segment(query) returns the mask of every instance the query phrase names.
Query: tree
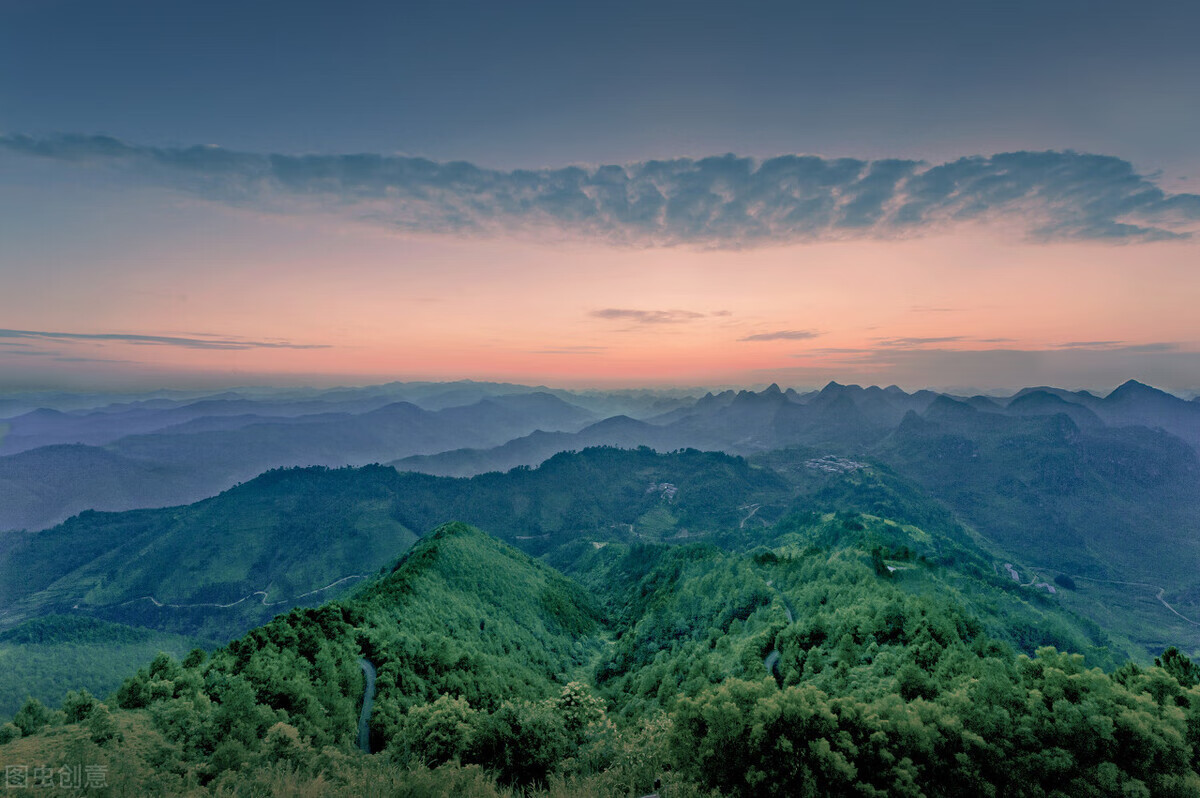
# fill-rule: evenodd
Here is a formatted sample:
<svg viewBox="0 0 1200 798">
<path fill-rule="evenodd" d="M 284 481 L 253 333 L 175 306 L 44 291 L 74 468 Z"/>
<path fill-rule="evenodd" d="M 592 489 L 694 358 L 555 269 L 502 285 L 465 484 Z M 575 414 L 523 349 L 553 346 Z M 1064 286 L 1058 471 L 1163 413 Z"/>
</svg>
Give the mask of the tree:
<svg viewBox="0 0 1200 798">
<path fill-rule="evenodd" d="M 1171 646 L 1166 649 L 1161 656 L 1155 659 L 1155 665 L 1164 669 L 1180 683 L 1185 689 L 1200 684 L 1200 667 L 1183 654 L 1175 647 Z"/>
<path fill-rule="evenodd" d="M 512 702 L 506 701 L 482 723 L 469 757 L 487 767 L 496 770 L 501 780 L 510 784 L 542 784 L 569 753 L 571 746 L 562 717 L 550 702 Z"/>
<path fill-rule="evenodd" d="M 3 745 L 22 736 L 21 729 L 14 724 L 9 722 L 0 727 L 0 745 Z"/>
<path fill-rule="evenodd" d="M 31 696 L 14 716 L 12 723 L 20 729 L 23 736 L 29 736 L 35 733 L 48 724 L 51 718 L 51 712 L 39 701 Z"/>
<path fill-rule="evenodd" d="M 442 695 L 435 702 L 414 706 L 406 715 L 402 723 L 401 730 L 394 742 L 395 755 L 403 761 L 414 759 L 431 767 L 439 765 L 462 756 L 468 748 L 477 720 L 478 713 L 461 697 Z"/>
<path fill-rule="evenodd" d="M 91 709 L 84 724 L 89 731 L 92 742 L 102 745 L 113 739 L 120 740 L 124 738 L 119 732 L 110 711 L 104 703 L 97 703 Z"/>
<path fill-rule="evenodd" d="M 86 719 L 89 714 L 97 704 L 96 699 L 85 689 L 78 691 L 69 691 L 64 698 L 61 707 L 68 723 L 78 723 Z"/>
</svg>

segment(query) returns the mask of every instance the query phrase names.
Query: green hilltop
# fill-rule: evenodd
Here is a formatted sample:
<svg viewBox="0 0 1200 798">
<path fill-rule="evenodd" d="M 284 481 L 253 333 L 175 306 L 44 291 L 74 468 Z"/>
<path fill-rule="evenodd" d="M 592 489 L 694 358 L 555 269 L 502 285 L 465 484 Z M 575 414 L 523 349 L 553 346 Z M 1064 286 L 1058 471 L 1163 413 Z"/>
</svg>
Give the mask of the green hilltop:
<svg viewBox="0 0 1200 798">
<path fill-rule="evenodd" d="M 991 570 L 987 556 L 969 542 L 896 520 L 854 512 L 786 514 L 768 540 L 742 544 L 575 541 L 555 554 L 570 576 L 468 525 L 443 524 L 373 578 L 334 602 L 283 614 L 207 656 L 196 650 L 181 661 L 161 654 L 103 701 L 71 692 L 56 711 L 30 700 L 0 732 L 4 761 L 52 765 L 74 761 L 104 768 L 107 784 L 92 794 L 299 795 L 469 794 L 644 795 L 660 781 L 662 795 L 1156 795 L 1200 796 L 1200 668 L 1170 649 L 1153 668 L 1124 663 L 1094 630 L 1045 592 L 1025 589 Z M 376 673 L 366 740 L 357 728 L 369 671 Z"/>
</svg>

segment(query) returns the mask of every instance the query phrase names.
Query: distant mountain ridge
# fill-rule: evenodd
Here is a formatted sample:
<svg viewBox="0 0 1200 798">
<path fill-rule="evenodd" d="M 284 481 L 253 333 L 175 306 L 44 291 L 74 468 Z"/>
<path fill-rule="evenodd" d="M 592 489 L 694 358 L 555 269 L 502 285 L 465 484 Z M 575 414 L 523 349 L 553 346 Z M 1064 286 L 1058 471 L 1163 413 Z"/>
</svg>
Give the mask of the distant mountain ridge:
<svg viewBox="0 0 1200 798">
<path fill-rule="evenodd" d="M 273 467 L 316 465 L 340 466 L 389 461 L 399 468 L 457 477 L 539 463 L 557 452 L 599 445 L 650 446 L 662 452 L 687 447 L 747 454 L 800 444 L 851 450 L 877 446 L 898 427 L 909 410 L 923 414 L 940 395 L 985 411 L 1007 416 L 1066 415 L 1082 430 L 1136 426 L 1161 429 L 1200 449 L 1200 405 L 1130 380 L 1104 397 L 1052 388 L 1026 388 L 1007 399 L 956 397 L 925 390 L 909 394 L 900 389 L 830 383 L 819 391 L 800 393 L 774 385 L 758 392 L 729 390 L 695 399 L 641 392 L 576 393 L 495 383 L 395 384 L 368 388 L 260 396 L 234 393 L 191 399 L 157 398 L 83 410 L 40 410 L 8 419 L 0 445 L 0 479 L 0 529 L 41 529 L 85 509 L 117 510 L 169 505 L 199 500 Z M 607 412 L 624 406 L 635 414 Z"/>
<path fill-rule="evenodd" d="M 407 402 L 390 402 L 361 413 L 329 412 L 269 418 L 253 414 L 188 416 L 192 411 L 166 410 L 171 425 L 150 433 L 123 436 L 101 446 L 78 443 L 40 446 L 0 458 L 0 529 L 40 529 L 87 509 L 118 510 L 179 504 L 199 500 L 275 467 L 317 465 L 361 465 L 407 455 L 438 452 L 467 446 L 492 447 L 539 430 L 574 431 L 595 420 L 594 414 L 546 392 L 492 396 L 469 405 L 427 410 Z M 122 419 L 125 414 L 93 413 L 82 417 L 83 429 L 95 438 L 108 418 Z M 52 411 L 38 414 L 36 419 L 63 418 L 71 420 L 58 437 L 72 437 L 77 418 Z M 240 400 L 232 404 L 217 403 L 221 410 L 244 410 L 248 405 Z M 205 401 L 200 412 L 212 410 L 213 403 Z"/>
<path fill-rule="evenodd" d="M 690 447 L 746 454 L 794 445 L 826 445 L 851 448 L 876 445 L 896 429 L 909 411 L 924 413 L 940 398 L 1004 416 L 1030 416 L 1064 414 L 1083 430 L 1110 426 L 1138 426 L 1163 429 L 1200 451 L 1200 406 L 1130 380 L 1104 399 L 1085 392 L 1071 392 L 1050 388 L 1025 388 L 1006 401 L 983 397 L 960 397 L 923 390 L 909 394 L 894 386 L 884 389 L 831 382 L 820 391 L 802 395 L 772 385 L 758 394 L 750 391 L 709 393 L 692 404 L 633 424 L 627 421 L 594 424 L 575 433 L 550 437 L 535 434 L 490 450 L 461 450 L 398 459 L 392 462 L 399 469 L 460 476 L 535 464 L 558 451 L 601 445 L 646 444 L 661 451 Z"/>
</svg>

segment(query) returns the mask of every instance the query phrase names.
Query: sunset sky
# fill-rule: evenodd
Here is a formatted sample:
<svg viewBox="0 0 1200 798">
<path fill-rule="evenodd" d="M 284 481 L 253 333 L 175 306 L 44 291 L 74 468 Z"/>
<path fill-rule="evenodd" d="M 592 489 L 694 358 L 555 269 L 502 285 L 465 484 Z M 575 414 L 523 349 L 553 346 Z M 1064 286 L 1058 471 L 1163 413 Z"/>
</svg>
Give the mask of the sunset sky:
<svg viewBox="0 0 1200 798">
<path fill-rule="evenodd" d="M 192 3 L 14 0 L 0 5 L 0 390 L 354 384 L 415 379 L 496 379 L 561 386 L 867 384 L 1005 390 L 1038 383 L 1106 390 L 1131 377 L 1179 392 L 1200 391 L 1200 5 L 1181 2 L 831 3 Z"/>
</svg>

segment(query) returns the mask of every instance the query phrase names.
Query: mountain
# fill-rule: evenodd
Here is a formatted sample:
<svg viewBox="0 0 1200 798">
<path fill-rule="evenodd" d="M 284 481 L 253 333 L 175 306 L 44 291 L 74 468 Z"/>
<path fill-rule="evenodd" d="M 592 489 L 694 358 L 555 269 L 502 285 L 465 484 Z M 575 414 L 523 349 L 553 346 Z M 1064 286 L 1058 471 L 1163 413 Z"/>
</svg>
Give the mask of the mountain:
<svg viewBox="0 0 1200 798">
<path fill-rule="evenodd" d="M 867 473 L 888 473 L 889 484 L 853 494 L 885 516 L 941 505 L 1010 559 L 1047 578 L 1060 575 L 1082 586 L 1068 599 L 1080 613 L 1154 651 L 1167 641 L 1191 644 L 1200 612 L 1196 518 L 1200 517 L 1200 480 L 1195 451 L 1162 429 L 1107 423 L 1098 408 L 1110 399 L 1063 391 L 1029 389 L 1008 401 L 833 384 L 806 396 L 777 389 L 711 394 L 648 422 L 620 416 L 590 424 L 577 432 L 533 432 L 492 448 L 468 448 L 399 460 L 396 466 L 458 477 L 503 470 L 467 481 L 378 476 L 379 513 L 415 535 L 453 517 L 478 524 L 540 556 L 585 536 L 594 543 L 676 539 L 766 528 L 774 524 L 802 495 L 836 510 L 857 510 L 843 486 Z M 410 404 L 392 403 L 368 414 L 315 417 L 313 423 L 267 424 L 205 435 L 128 437 L 108 448 L 63 451 L 63 459 L 90 456 L 97 465 L 75 473 L 53 459 L 35 469 L 14 468 L 4 500 L 13 516 L 55 498 L 57 490 L 75 490 L 104 507 L 131 500 L 183 503 L 194 495 L 122 496 L 124 485 L 216 490 L 244 478 L 240 471 L 227 471 L 223 481 L 191 482 L 193 475 L 220 474 L 232 461 L 255 464 L 286 450 L 300 463 L 355 452 L 364 458 L 394 444 L 419 448 L 548 418 L 578 424 L 583 414 L 550 394 L 512 394 L 432 413 Z M 672 452 L 692 448 L 740 452 L 769 468 L 729 466 L 691 454 L 659 459 L 650 450 L 623 454 L 599 450 L 556 460 L 552 468 L 507 473 L 508 469 L 545 463 L 560 453 L 602 445 Z M 66 555 L 73 577 L 49 565 L 64 581 L 58 598 L 46 585 L 12 598 L 37 602 L 38 612 L 72 607 L 97 577 Z M 213 602 L 201 597 L 172 603 L 226 603 L 258 590 L 278 573 L 262 567 L 229 582 L 245 592 Z M 847 499 L 837 506 L 809 490 L 816 474 L 842 473 L 841 482 L 822 487 Z M 1131 386 L 1111 400 L 1119 404 L 1143 401 L 1156 393 Z M 177 625 L 164 628 L 193 634 L 201 622 L 165 613 Z M 14 550 L 37 535 L 0 536 L 0 551 Z M 720 500 L 704 508 L 695 499 L 704 490 Z M 240 629 L 265 617 L 248 615 L 227 628 Z M 678 495 L 649 490 L 652 485 L 672 485 Z M 152 593 L 123 592 L 121 603 L 135 599 Z M 324 586 L 296 582 L 297 594 Z M 52 506 L 64 517 L 79 506 Z M 224 584 L 199 566 L 198 577 Z M 310 490 L 329 490 L 314 475 Z M 35 450 L 14 457 L 34 457 L 54 450 Z M 126 609 L 106 619 L 131 620 Z M 186 451 L 187 440 L 209 442 Z"/>
<path fill-rule="evenodd" d="M 1200 565 L 1200 542 L 1195 533 L 1200 511 L 1200 464 L 1193 449 L 1169 434 L 1140 427 L 1079 428 L 1068 415 L 1006 415 L 982 412 L 948 399 L 939 399 L 922 415 L 910 414 L 873 455 L 944 503 L 987 539 L 1033 566 L 1071 576 L 1095 598 L 1093 606 L 1083 611 L 1098 621 L 1131 633 L 1151 649 L 1160 648 L 1164 639 L 1194 640 L 1196 627 L 1190 619 L 1198 617 L 1196 568 Z"/>
<path fill-rule="evenodd" d="M 580 450 L 591 447 L 608 446 L 627 448 L 646 446 L 662 451 L 675 450 L 675 435 L 655 425 L 622 416 L 615 416 L 591 425 L 575 433 L 537 431 L 490 449 L 458 449 L 431 455 L 416 455 L 392 461 L 391 465 L 402 471 L 412 471 L 443 476 L 467 477 L 492 471 L 505 471 L 522 466 L 536 466 L 559 452 Z"/>
<path fill-rule="evenodd" d="M 0 633 L 0 717 L 14 715 L 30 696 L 57 701 L 67 692 L 84 688 L 101 695 L 106 695 L 117 689 L 127 676 L 163 651 L 177 659 L 204 642 L 191 637 L 107 622 L 78 615 L 49 615 L 32 619 Z"/>
<path fill-rule="evenodd" d="M 357 465 L 393 459 L 402 454 L 426 454 L 469 445 L 494 446 L 544 426 L 547 430 L 576 430 L 592 419 L 590 414 L 547 394 L 517 398 L 486 399 L 471 405 L 430 412 L 410 403 L 396 402 L 363 414 L 337 414 L 301 425 L 273 422 L 254 424 L 237 430 L 124 437 L 110 448 L 129 457 L 160 463 L 191 464 L 202 457 L 205 472 L 234 480 L 249 478 L 267 468 L 291 465 Z"/>
<path fill-rule="evenodd" d="M 1200 407 L 1193 403 L 1130 379 L 1105 397 L 1095 410 L 1108 424 L 1137 425 L 1160 428 L 1184 440 L 1200 451 Z"/>
<path fill-rule="evenodd" d="M 469 405 L 430 411 L 406 402 L 393 402 L 363 413 L 327 412 L 283 418 L 259 417 L 255 415 L 201 415 L 149 434 L 127 435 L 101 447 L 78 445 L 43 446 L 0 458 L 0 529 L 40 529 L 87 509 L 116 510 L 170 505 L 199 500 L 275 467 L 316 465 L 337 466 L 383 462 L 407 455 L 432 453 L 467 447 L 492 447 L 537 430 L 576 431 L 595 419 L 592 414 L 545 392 L 488 398 Z M 231 410 L 231 403 L 221 400 L 221 408 Z M 170 410 L 172 420 L 184 417 Z M 214 403 L 205 401 L 203 413 Z"/>
<path fill-rule="evenodd" d="M 752 467 L 737 457 L 694 451 L 659 456 L 650 450 L 593 449 L 555 456 L 537 469 L 487 474 L 468 480 L 438 478 L 376 466 L 354 469 L 310 468 L 272 471 L 212 498 L 188 506 L 114 513 L 86 512 L 46 531 L 13 537 L 0 555 L 0 626 L 48 613 L 70 613 L 223 641 L 293 604 L 316 604 L 340 594 L 391 561 L 423 533 L 450 518 L 461 518 L 491 528 L 500 536 L 538 554 L 579 539 L 632 541 L 710 535 L 737 526 L 747 505 L 758 504 L 757 519 L 775 519 L 788 508 L 792 489 L 773 472 Z"/>
<path fill-rule="evenodd" d="M 1061 412 L 1070 418 L 1080 429 L 1095 429 L 1104 426 L 1104 423 L 1096 413 L 1085 406 L 1068 401 L 1053 393 L 1045 391 L 1030 391 L 1015 397 L 1007 404 L 1006 409 L 1009 414 L 1026 415 L 1053 415 Z"/>
<path fill-rule="evenodd" d="M 1049 393 L 1071 404 L 1082 406 L 1092 411 L 1105 423 L 1112 426 L 1143 426 L 1162 429 L 1182 439 L 1200 452 L 1200 406 L 1194 401 L 1190 402 L 1134 380 L 1129 380 L 1102 398 L 1086 391 L 1073 392 L 1047 387 L 1023 389 L 1014 396 L 1014 400 L 1032 392 Z"/>
<path fill-rule="evenodd" d="M 41 409 L 6 420 L 8 431 L 0 440 L 0 456 L 56 444 L 83 444 L 101 446 L 128 436 L 185 428 L 189 424 L 223 422 L 225 428 L 234 429 L 268 419 L 281 422 L 332 413 L 367 412 L 385 404 L 381 400 L 335 403 L 316 401 L 280 401 L 256 400 L 238 397 L 216 397 L 167 406 L 141 403 L 125 407 L 109 406 L 88 411 L 65 412 L 49 409 Z"/>
<path fill-rule="evenodd" d="M 1093 537 L 1075 521 L 1026 538 L 1021 535 L 1034 513 L 1003 498 L 984 502 L 977 495 L 994 487 L 965 488 L 942 475 L 971 474 L 971 453 L 994 459 L 991 446 L 1012 430 L 958 438 L 946 449 L 946 424 L 912 414 L 902 426 L 919 425 L 912 446 L 944 471 L 916 458 L 902 473 L 877 460 L 840 458 L 813 447 L 778 450 L 747 459 L 689 450 L 663 455 L 652 451 L 599 448 L 555 455 L 536 469 L 522 468 L 460 480 L 382 468 L 277 470 L 193 506 L 119 513 L 86 513 L 56 528 L 22 537 L 0 555 L 0 585 L 5 586 L 3 627 L 52 614 L 98 619 L 220 643 L 292 605 L 312 606 L 354 590 L 426 532 L 449 519 L 465 519 L 573 574 L 584 555 L 613 546 L 702 542 L 732 550 L 766 544 L 815 519 L 871 514 L 897 526 L 876 528 L 876 541 L 921 558 L 1010 583 L 1010 566 L 1027 592 L 1039 593 L 1061 576 L 1073 576 L 1073 590 L 1058 589 L 1057 603 L 1075 615 L 1072 623 L 1087 639 L 1103 628 L 1113 650 L 1141 660 L 1167 643 L 1200 646 L 1193 627 L 1173 613 L 1192 611 L 1189 539 L 1173 539 L 1162 524 L 1138 530 L 1145 552 L 1175 558 L 1177 571 L 1156 572 L 1152 581 L 1168 590 L 1164 605 L 1154 598 L 1157 588 L 1106 583 L 1125 580 L 1137 554 L 1119 537 Z M 1128 507 L 1102 496 L 1110 487 L 1088 483 L 1075 513 L 1129 513 Z M 1065 417 L 1011 418 L 996 414 L 998 422 L 1043 431 Z M 968 431 L 976 410 L 947 398 L 937 406 L 963 415 L 959 430 Z M 881 532 L 921 529 L 923 538 L 889 541 Z M 966 528 L 933 491 L 949 496 L 948 504 L 973 524 Z M 1036 463 L 1020 448 L 1009 455 L 1017 464 Z M 1067 559 L 1109 553 L 1077 568 Z"/>
<path fill-rule="evenodd" d="M 329 591 L 367 577 L 417 539 L 418 533 L 389 515 L 396 474 L 390 468 L 361 471 L 272 472 L 211 499 L 184 507 L 116 513 L 86 512 L 61 525 L 21 539 L 0 556 L 0 595 L 5 623 L 47 613 L 73 613 L 224 641 L 296 602 L 318 603 L 329 597 Z"/>
<path fill-rule="evenodd" d="M 38 529 L 87 509 L 119 510 L 131 507 L 176 504 L 202 497 L 207 481 L 196 477 L 186 469 L 141 461 L 103 448 L 80 445 L 58 445 L 43 447 L 0 458 L 0 529 Z"/>
<path fill-rule="evenodd" d="M 159 506 L 201 499 L 273 467 L 300 465 L 355 465 L 388 461 L 404 469 L 458 477 L 538 463 L 557 452 L 603 445 L 650 446 L 660 451 L 695 448 L 747 455 L 787 446 L 815 445 L 843 454 L 873 450 L 898 428 L 908 411 L 923 413 L 941 396 L 998 416 L 1067 415 L 1081 430 L 1137 426 L 1162 429 L 1200 447 L 1200 406 L 1132 381 L 1104 397 L 1052 388 L 1026 388 L 1004 403 L 985 397 L 964 397 L 831 383 L 818 391 L 803 394 L 773 386 L 758 392 L 729 390 L 695 399 L 649 392 L 575 393 L 502 384 L 466 383 L 401 383 L 365 388 L 255 395 L 243 393 L 178 400 L 155 399 L 79 411 L 39 411 L 9 421 L 8 445 L 25 448 L 38 440 L 90 440 L 116 458 L 103 474 L 83 463 L 99 460 L 99 454 L 85 449 L 39 447 L 37 471 L 47 475 L 56 489 L 49 495 L 21 463 L 0 457 L 0 474 L 8 474 L 6 497 L 0 503 L 0 528 L 44 528 L 84 509 L 124 509 Z M 617 407 L 635 408 L 632 415 L 596 416 Z M 146 426 L 153 431 L 123 434 Z"/>
<path fill-rule="evenodd" d="M 392 461 L 397 468 L 445 475 L 466 476 L 523 465 L 535 465 L 556 452 L 582 449 L 591 446 L 649 446 L 661 452 L 688 447 L 747 455 L 793 445 L 818 445 L 848 450 L 878 443 L 892 430 L 908 410 L 925 410 L 937 395 L 926 390 L 909 395 L 899 389 L 889 390 L 831 383 L 819 392 L 802 395 L 772 385 L 760 392 L 730 390 L 717 394 L 709 393 L 692 404 L 639 422 L 626 417 L 609 418 L 574 433 L 549 436 L 537 432 L 490 450 L 466 450 L 408 457 Z"/>
<path fill-rule="evenodd" d="M 944 500 L 990 538 L 1010 550 L 1025 552 L 1044 551 L 1041 561 L 1055 567 L 1091 570 L 1098 576 L 1114 566 L 1128 574 L 1184 576 L 1194 559 L 1187 536 L 1179 536 L 1200 508 L 1200 464 L 1194 452 L 1175 437 L 1141 428 L 1078 427 L 1069 414 L 988 414 L 942 396 L 922 416 L 908 416 L 875 455 Z M 1017 402 L 1043 402 L 1038 393 L 1029 393 Z M 1146 552 L 1175 553 L 1146 559 Z"/>
<path fill-rule="evenodd" d="M 973 793 L 1015 796 L 1050 787 L 1065 795 L 1133 794 L 1190 796 L 1200 790 L 1193 726 L 1200 717 L 1200 668 L 1173 648 L 1153 667 L 1124 666 L 1109 674 L 1085 663 L 1111 654 L 1051 593 L 992 572 L 971 543 L 862 513 L 791 516 L 774 536 L 747 549 L 725 551 L 707 544 L 586 546 L 573 560 L 572 579 L 467 525 L 447 523 L 416 544 L 399 562 L 343 600 L 281 615 L 213 653 L 155 657 L 102 702 L 85 693 L 68 693 L 58 714 L 31 700 L 3 728 L 0 747 L 7 761 L 88 762 L 124 793 L 297 795 L 432 794 L 603 796 L 641 795 L 661 785 L 661 794 L 797 795 L 910 794 L 940 797 Z M 1083 648 L 1085 655 L 1061 653 L 1046 644 Z"/>
</svg>

